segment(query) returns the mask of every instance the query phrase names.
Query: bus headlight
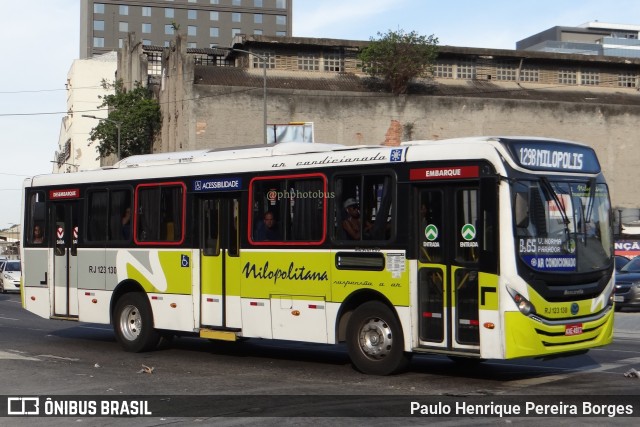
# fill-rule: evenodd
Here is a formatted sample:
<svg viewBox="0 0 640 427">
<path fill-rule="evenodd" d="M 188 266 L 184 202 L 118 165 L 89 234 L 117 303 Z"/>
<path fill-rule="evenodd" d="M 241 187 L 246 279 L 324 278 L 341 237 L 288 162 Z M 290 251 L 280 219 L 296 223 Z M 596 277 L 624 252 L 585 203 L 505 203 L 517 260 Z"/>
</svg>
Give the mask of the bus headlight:
<svg viewBox="0 0 640 427">
<path fill-rule="evenodd" d="M 522 314 L 527 315 L 532 314 L 530 313 L 535 313 L 535 308 L 532 303 L 525 298 L 525 297 L 518 293 L 516 293 L 513 297 L 514 300 L 518 308 Z"/>
</svg>

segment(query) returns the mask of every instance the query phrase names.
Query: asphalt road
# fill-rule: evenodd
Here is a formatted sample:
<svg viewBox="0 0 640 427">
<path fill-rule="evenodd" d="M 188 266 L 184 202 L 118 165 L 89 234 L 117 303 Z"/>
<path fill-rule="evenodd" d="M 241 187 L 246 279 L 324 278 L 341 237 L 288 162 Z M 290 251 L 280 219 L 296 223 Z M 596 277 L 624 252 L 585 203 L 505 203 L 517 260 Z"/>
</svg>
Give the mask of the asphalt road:
<svg viewBox="0 0 640 427">
<path fill-rule="evenodd" d="M 585 355 L 549 360 L 522 359 L 509 361 L 488 361 L 477 365 L 461 366 L 442 356 L 416 356 L 407 373 L 386 377 L 366 376 L 352 369 L 344 347 L 261 340 L 249 340 L 237 343 L 212 342 L 194 338 L 180 338 L 154 352 L 139 354 L 126 353 L 120 349 L 109 326 L 41 319 L 21 309 L 18 295 L 0 295 L 0 410 L 6 396 L 65 396 L 101 399 L 125 397 L 129 399 L 164 396 L 158 405 L 171 415 L 128 418 L 99 418 L 80 416 L 60 418 L 0 418 L 0 425 L 48 426 L 53 425 L 127 426 L 184 425 L 296 425 L 312 423 L 316 425 L 457 425 L 491 425 L 516 422 L 526 425 L 575 425 L 576 417 L 528 418 L 471 416 L 458 418 L 409 415 L 410 399 L 425 404 L 454 405 L 459 402 L 502 403 L 520 404 L 525 400 L 540 402 L 601 401 L 625 404 L 628 397 L 640 403 L 640 378 L 628 378 L 623 375 L 633 369 L 640 371 L 640 312 L 616 313 L 615 342 L 608 347 L 592 350 Z M 579 419 L 585 425 L 628 425 L 638 418 L 599 417 Z M 357 413 L 357 418 L 334 418 L 335 414 Z M 406 416 L 397 417 L 397 405 L 407 410 Z"/>
</svg>

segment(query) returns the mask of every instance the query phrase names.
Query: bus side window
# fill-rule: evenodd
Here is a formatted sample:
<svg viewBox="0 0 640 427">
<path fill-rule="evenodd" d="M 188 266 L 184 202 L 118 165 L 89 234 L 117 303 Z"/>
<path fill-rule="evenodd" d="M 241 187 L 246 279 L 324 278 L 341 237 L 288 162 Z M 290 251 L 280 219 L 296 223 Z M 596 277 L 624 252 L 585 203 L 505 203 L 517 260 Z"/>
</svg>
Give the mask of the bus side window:
<svg viewBox="0 0 640 427">
<path fill-rule="evenodd" d="M 44 193 L 40 191 L 30 194 L 30 201 L 28 205 L 29 209 L 28 216 L 28 227 L 25 231 L 26 237 L 28 242 L 34 245 L 42 245 L 46 243 L 46 207 L 44 199 Z"/>
</svg>

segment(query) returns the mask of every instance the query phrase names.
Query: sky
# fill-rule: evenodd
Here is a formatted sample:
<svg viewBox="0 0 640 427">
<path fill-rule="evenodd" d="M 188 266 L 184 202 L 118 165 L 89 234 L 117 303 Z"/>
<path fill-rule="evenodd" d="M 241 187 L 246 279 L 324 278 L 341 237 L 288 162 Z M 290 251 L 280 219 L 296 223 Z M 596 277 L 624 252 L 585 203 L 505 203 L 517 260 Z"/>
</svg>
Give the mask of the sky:
<svg viewBox="0 0 640 427">
<path fill-rule="evenodd" d="M 51 173 L 61 127 L 66 108 L 66 78 L 73 61 L 79 57 L 80 0 L 31 0 L 29 4 L 15 0 L 0 0 L 2 19 L 3 60 L 0 69 L 0 230 L 20 222 L 21 188 L 24 179 L 34 175 Z M 613 0 L 606 2 L 591 0 L 540 0 L 529 2 L 506 0 L 458 0 L 453 2 L 426 0 L 293 0 L 293 36 L 302 37 L 368 40 L 390 30 L 415 31 L 422 35 L 435 35 L 441 45 L 505 49 L 514 49 L 517 41 L 554 26 L 577 26 L 586 22 L 597 21 L 609 23 L 640 25 L 640 2 L 636 0 Z"/>
</svg>

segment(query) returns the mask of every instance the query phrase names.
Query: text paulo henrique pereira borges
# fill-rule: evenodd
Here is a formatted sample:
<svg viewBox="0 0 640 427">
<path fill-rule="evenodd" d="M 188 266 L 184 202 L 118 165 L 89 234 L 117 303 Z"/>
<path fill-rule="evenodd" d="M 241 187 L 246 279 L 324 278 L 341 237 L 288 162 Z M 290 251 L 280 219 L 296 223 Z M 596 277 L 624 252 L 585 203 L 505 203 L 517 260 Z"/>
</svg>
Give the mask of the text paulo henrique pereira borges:
<svg viewBox="0 0 640 427">
<path fill-rule="evenodd" d="M 610 417 L 634 415 L 634 406 L 629 404 L 598 404 L 586 401 L 579 404 L 568 404 L 561 401 L 554 404 L 543 404 L 527 401 L 521 404 L 502 404 L 493 402 L 480 404 L 469 403 L 462 401 L 449 404 L 443 402 L 424 404 L 413 400 L 410 404 L 410 414 L 419 416 L 423 415 L 446 416 L 476 416 L 480 415 L 501 417 L 508 416 L 575 416 L 605 416 Z"/>
</svg>

